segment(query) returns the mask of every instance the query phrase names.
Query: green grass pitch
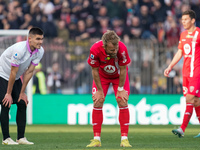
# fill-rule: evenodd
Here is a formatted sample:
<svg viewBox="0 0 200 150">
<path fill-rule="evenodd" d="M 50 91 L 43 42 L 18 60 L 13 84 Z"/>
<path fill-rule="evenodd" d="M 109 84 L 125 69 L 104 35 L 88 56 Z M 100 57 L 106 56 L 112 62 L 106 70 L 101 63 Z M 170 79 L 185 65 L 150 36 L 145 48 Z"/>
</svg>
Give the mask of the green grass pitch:
<svg viewBox="0 0 200 150">
<path fill-rule="evenodd" d="M 26 135 L 27 139 L 35 143 L 34 145 L 15 145 L 17 146 L 0 145 L 0 150 L 95 150 L 99 149 L 108 150 L 123 150 L 127 149 L 140 150 L 199 150 L 200 146 L 200 138 L 192 138 L 200 132 L 200 126 L 196 125 L 189 125 L 186 131 L 184 138 L 179 138 L 171 133 L 171 130 L 177 127 L 173 125 L 130 125 L 129 132 L 129 142 L 134 147 L 130 148 L 120 148 L 120 125 L 103 125 L 102 128 L 102 136 L 101 134 L 102 147 L 98 148 L 86 148 L 86 145 L 89 144 L 91 139 L 93 138 L 92 127 L 91 125 L 76 125 L 72 126 L 68 125 L 28 125 L 26 128 Z M 13 140 L 17 139 L 16 138 L 16 125 L 10 125 L 10 134 Z"/>
</svg>

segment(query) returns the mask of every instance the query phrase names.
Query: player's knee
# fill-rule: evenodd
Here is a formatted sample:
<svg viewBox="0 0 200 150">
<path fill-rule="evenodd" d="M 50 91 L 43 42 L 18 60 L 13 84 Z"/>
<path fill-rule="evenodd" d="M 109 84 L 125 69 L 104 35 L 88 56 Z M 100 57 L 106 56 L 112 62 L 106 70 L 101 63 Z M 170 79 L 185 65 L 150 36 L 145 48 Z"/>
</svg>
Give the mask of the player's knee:
<svg viewBox="0 0 200 150">
<path fill-rule="evenodd" d="M 17 104 L 17 106 L 22 108 L 26 108 L 26 104 L 24 100 L 20 100 Z"/>
<path fill-rule="evenodd" d="M 200 100 L 197 96 L 194 100 L 194 107 L 196 107 L 200 106 Z"/>
<path fill-rule="evenodd" d="M 103 104 L 105 100 L 105 98 L 103 98 L 99 100 L 95 103 L 94 101 L 94 107 L 103 107 Z"/>
<path fill-rule="evenodd" d="M 1 104 L 1 109 L 0 110 L 3 111 L 9 111 L 10 110 L 9 105 L 5 106 L 6 105 Z"/>
<path fill-rule="evenodd" d="M 116 99 L 119 107 L 124 107 L 128 105 L 127 101 L 124 101 L 120 98 L 118 98 Z"/>
<path fill-rule="evenodd" d="M 193 95 L 188 94 L 187 96 L 186 94 L 186 103 L 189 103 L 194 104 L 195 96 Z"/>
</svg>

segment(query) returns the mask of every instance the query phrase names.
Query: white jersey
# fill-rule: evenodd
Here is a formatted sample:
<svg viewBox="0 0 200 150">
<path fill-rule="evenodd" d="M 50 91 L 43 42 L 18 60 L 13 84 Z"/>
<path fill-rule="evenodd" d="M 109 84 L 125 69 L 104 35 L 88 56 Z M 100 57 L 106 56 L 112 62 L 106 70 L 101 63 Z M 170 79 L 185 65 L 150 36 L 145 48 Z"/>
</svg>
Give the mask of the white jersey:
<svg viewBox="0 0 200 150">
<path fill-rule="evenodd" d="M 42 46 L 40 49 L 36 49 L 32 52 L 29 45 L 28 40 L 26 41 L 24 41 L 16 43 L 9 47 L 4 51 L 0 57 L 0 77 L 5 78 L 3 79 L 9 80 L 10 73 L 11 69 L 11 66 L 15 66 L 20 68 L 19 69 L 16 75 L 16 79 L 14 80 L 18 80 L 23 73 L 27 70 L 31 63 L 32 64 L 35 66 L 37 66 L 43 56 L 44 52 L 44 50 Z"/>
</svg>

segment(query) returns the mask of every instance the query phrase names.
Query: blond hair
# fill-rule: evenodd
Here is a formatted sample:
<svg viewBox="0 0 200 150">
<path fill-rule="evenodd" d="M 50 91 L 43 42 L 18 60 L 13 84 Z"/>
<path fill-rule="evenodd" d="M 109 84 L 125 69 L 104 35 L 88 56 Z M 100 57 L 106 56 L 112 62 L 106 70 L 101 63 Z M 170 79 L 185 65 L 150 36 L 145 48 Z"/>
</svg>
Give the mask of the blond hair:
<svg viewBox="0 0 200 150">
<path fill-rule="evenodd" d="M 113 31 L 111 30 L 107 30 L 103 35 L 102 37 L 103 45 L 106 47 L 109 42 L 113 44 L 113 45 L 117 45 L 120 40 L 120 39 L 117 34 Z"/>
</svg>

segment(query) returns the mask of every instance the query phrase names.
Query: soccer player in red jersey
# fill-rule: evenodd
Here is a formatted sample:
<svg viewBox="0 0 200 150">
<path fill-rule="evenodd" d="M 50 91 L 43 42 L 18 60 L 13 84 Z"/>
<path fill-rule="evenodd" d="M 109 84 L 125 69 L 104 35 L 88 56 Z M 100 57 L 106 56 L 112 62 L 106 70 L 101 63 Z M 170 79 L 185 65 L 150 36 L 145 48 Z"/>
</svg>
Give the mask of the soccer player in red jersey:
<svg viewBox="0 0 200 150">
<path fill-rule="evenodd" d="M 94 138 L 91 142 L 87 147 L 101 147 L 101 138 L 100 140 L 101 132 L 101 127 L 103 120 L 103 116 L 102 109 L 105 98 L 110 84 L 112 83 L 114 91 L 119 108 L 119 121 L 121 129 L 121 142 L 120 146 L 125 147 L 133 147 L 129 143 L 127 136 L 129 127 L 129 115 L 128 102 L 130 91 L 128 73 L 128 69 L 127 65 L 131 62 L 126 46 L 120 41 L 120 39 L 114 31 L 109 30 L 102 35 L 102 40 L 98 41 L 92 46 L 90 50 L 90 54 L 88 59 L 88 63 L 92 68 L 93 83 L 92 92 L 92 97 L 94 105 L 93 106 L 92 119 Z"/>
<path fill-rule="evenodd" d="M 179 137 L 183 137 L 184 135 L 185 130 L 189 122 L 193 112 L 193 108 L 195 108 L 196 114 L 198 118 L 199 122 L 200 120 L 200 99 L 199 101 L 200 93 L 200 28 L 196 27 L 195 24 L 196 13 L 192 10 L 187 10 L 189 11 L 185 11 L 182 15 L 182 22 L 184 29 L 186 30 L 181 33 L 178 48 L 178 50 L 174 57 L 172 61 L 164 72 L 164 76 L 168 76 L 173 67 L 182 57 L 183 55 L 184 59 L 183 68 L 182 72 L 183 76 L 183 94 L 186 98 L 186 108 L 182 124 L 180 128 L 172 130 L 173 133 Z M 200 134 L 197 136 L 195 137 L 200 137 Z"/>
</svg>

